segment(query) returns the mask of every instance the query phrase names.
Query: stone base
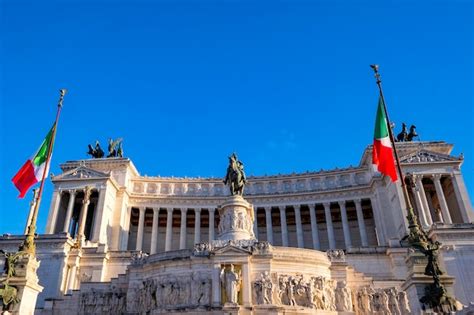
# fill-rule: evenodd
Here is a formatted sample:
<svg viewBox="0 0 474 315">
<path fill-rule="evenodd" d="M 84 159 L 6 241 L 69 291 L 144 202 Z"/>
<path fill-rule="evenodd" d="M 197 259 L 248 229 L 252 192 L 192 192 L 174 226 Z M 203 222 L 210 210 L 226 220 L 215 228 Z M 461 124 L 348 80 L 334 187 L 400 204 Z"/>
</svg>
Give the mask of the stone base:
<svg viewBox="0 0 474 315">
<path fill-rule="evenodd" d="M 238 240 L 246 240 L 255 239 L 253 228 L 254 217 L 253 206 L 249 203 L 241 196 L 237 195 L 231 196 L 219 207 L 220 222 L 218 228 L 218 235 L 217 239 L 222 241 L 231 240 L 237 241 Z"/>
</svg>

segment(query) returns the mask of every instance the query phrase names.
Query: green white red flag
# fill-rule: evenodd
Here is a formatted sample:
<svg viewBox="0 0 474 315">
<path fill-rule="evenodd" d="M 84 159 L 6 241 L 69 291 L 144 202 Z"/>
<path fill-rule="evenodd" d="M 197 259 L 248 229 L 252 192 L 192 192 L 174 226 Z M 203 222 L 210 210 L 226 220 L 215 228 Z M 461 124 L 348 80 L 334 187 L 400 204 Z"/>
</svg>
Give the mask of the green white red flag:
<svg viewBox="0 0 474 315">
<path fill-rule="evenodd" d="M 32 157 L 26 161 L 26 162 L 12 179 L 12 181 L 20 193 L 18 198 L 23 198 L 31 186 L 42 180 L 42 177 L 46 167 L 46 177 L 49 169 L 49 162 L 47 166 L 46 163 L 48 159 L 49 147 L 51 143 L 53 137 L 53 133 L 55 128 L 55 123 L 46 136 L 42 143 L 40 147 Z"/>
<path fill-rule="evenodd" d="M 374 138 L 372 154 L 372 163 L 377 166 L 377 170 L 381 173 L 385 175 L 390 177 L 393 182 L 397 181 L 397 176 L 393 154 L 392 146 L 389 134 L 389 129 L 384 109 L 383 99 L 379 97 L 378 107 L 377 112 L 375 124 Z"/>
</svg>

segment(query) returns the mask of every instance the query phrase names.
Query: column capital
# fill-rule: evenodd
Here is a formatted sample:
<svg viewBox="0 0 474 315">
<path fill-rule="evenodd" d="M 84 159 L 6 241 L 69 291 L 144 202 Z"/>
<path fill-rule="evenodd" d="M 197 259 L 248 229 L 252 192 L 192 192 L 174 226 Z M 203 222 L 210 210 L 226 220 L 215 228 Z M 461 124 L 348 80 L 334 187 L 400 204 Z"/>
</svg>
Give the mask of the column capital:
<svg viewBox="0 0 474 315">
<path fill-rule="evenodd" d="M 439 182 L 441 178 L 443 175 L 444 174 L 432 174 L 431 177 L 432 177 L 434 181 L 438 181 Z"/>
<path fill-rule="evenodd" d="M 415 181 L 417 181 L 417 182 L 422 180 L 423 176 L 423 174 L 413 174 L 412 176 Z"/>
<path fill-rule="evenodd" d="M 316 208 L 315 204 L 312 203 L 307 205 L 309 209 L 315 209 Z"/>
<path fill-rule="evenodd" d="M 169 207 L 167 208 L 166 208 L 168 213 L 172 213 L 174 209 L 175 208 Z"/>
<path fill-rule="evenodd" d="M 272 208 L 271 206 L 265 206 L 264 208 L 266 212 L 270 212 Z"/>
<path fill-rule="evenodd" d="M 153 212 L 156 213 L 158 213 L 160 209 L 159 207 L 157 208 L 156 206 L 154 209 L 153 207 Z"/>
<path fill-rule="evenodd" d="M 286 210 L 286 206 L 278 206 L 279 211 L 281 212 L 285 212 Z"/>
<path fill-rule="evenodd" d="M 71 196 L 74 195 L 76 195 L 77 192 L 76 189 L 69 189 L 68 191 Z"/>
<path fill-rule="evenodd" d="M 357 198 L 353 200 L 355 204 L 360 206 L 362 201 L 362 199 L 361 198 Z"/>
<path fill-rule="evenodd" d="M 188 209 L 186 208 L 180 208 L 180 210 L 182 214 L 186 214 Z"/>
<path fill-rule="evenodd" d="M 144 206 L 140 207 L 139 206 L 139 210 L 141 213 L 145 212 L 146 208 L 147 207 L 142 207 Z"/>
<path fill-rule="evenodd" d="M 346 205 L 346 201 L 345 200 L 342 200 L 338 201 L 338 203 L 340 207 L 345 207 Z"/>
<path fill-rule="evenodd" d="M 330 204 L 332 203 L 329 202 L 323 202 L 324 209 L 325 208 L 330 208 Z"/>
<path fill-rule="evenodd" d="M 295 204 L 297 205 L 293 205 L 295 211 L 298 210 L 298 212 L 301 208 L 301 205 L 299 204 Z"/>
<path fill-rule="evenodd" d="M 208 212 L 214 214 L 215 213 L 215 209 L 213 206 L 212 208 L 208 208 Z"/>
<path fill-rule="evenodd" d="M 199 208 L 194 208 L 194 212 L 197 213 L 201 213 L 201 210 L 203 209 Z"/>
</svg>

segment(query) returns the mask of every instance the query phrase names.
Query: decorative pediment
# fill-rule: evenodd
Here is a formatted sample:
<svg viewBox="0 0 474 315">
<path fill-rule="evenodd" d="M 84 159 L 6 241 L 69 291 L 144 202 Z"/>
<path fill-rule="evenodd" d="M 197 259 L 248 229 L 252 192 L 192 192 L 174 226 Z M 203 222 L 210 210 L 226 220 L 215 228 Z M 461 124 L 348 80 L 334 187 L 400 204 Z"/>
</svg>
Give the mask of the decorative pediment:
<svg viewBox="0 0 474 315">
<path fill-rule="evenodd" d="M 411 164 L 418 163 L 443 162 L 459 161 L 460 158 L 445 154 L 430 151 L 424 150 L 420 150 L 413 153 L 403 156 L 400 160 L 401 163 L 407 163 Z"/>
<path fill-rule="evenodd" d="M 110 175 L 111 174 L 102 172 L 89 168 L 85 166 L 82 165 L 78 167 L 53 177 L 52 180 L 56 181 L 69 180 L 94 179 L 105 179 L 110 177 Z"/>
<path fill-rule="evenodd" d="M 238 255 L 247 255 L 251 254 L 251 251 L 248 250 L 241 247 L 236 246 L 229 244 L 221 248 L 215 250 L 214 253 L 222 256 L 231 255 L 229 256 Z"/>
</svg>

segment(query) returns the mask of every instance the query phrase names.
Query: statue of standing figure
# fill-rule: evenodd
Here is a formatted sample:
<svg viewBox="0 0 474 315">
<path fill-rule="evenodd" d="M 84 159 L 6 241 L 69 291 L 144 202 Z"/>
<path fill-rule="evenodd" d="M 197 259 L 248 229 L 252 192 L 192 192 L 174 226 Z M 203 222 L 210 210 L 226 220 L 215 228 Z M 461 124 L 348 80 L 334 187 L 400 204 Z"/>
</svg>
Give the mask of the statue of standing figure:
<svg viewBox="0 0 474 315">
<path fill-rule="evenodd" d="M 238 195 L 242 196 L 244 191 L 244 187 L 247 181 L 245 176 L 243 163 L 239 160 L 234 152 L 229 158 L 229 163 L 226 175 L 224 179 L 224 184 L 229 185 L 231 195 Z"/>
<path fill-rule="evenodd" d="M 235 265 L 231 264 L 229 270 L 224 267 L 222 268 L 220 278 L 223 286 L 225 290 L 226 302 L 232 304 L 238 304 L 238 296 L 240 289 L 241 275 L 234 270 L 234 266 Z"/>
</svg>

